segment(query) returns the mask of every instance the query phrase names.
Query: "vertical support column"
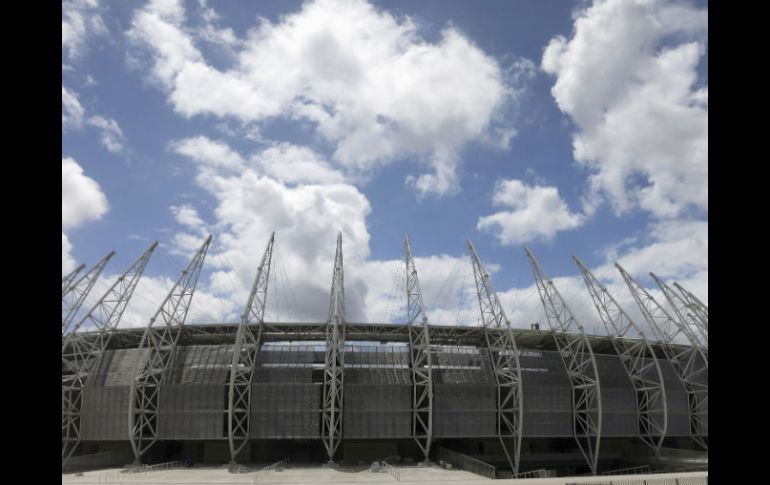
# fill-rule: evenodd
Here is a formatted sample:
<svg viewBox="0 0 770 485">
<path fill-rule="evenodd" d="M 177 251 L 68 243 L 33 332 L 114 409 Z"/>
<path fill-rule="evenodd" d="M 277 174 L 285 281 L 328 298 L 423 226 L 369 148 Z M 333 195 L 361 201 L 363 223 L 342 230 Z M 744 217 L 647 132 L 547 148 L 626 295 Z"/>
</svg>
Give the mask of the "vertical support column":
<svg viewBox="0 0 770 485">
<path fill-rule="evenodd" d="M 66 335 L 62 347 L 62 469 L 79 444 L 83 390 L 92 381 L 92 371 L 96 369 L 131 297 L 138 281 L 158 243 L 156 241 L 115 282 L 80 322 Z M 84 325 L 93 325 L 94 331 L 80 333 L 76 332 Z"/>
<path fill-rule="evenodd" d="M 676 292 L 662 281 L 658 276 L 651 272 L 650 275 L 659 287 L 667 300 L 683 329 L 687 331 L 687 335 L 693 346 L 694 345 L 708 346 L 707 334 L 694 314 L 688 311 L 688 307 L 682 296 Z"/>
<path fill-rule="evenodd" d="M 237 331 L 228 381 L 227 422 L 227 432 L 231 458 L 231 465 L 235 463 L 238 455 L 249 440 L 251 391 L 257 356 L 260 349 L 262 332 L 264 325 L 264 317 L 275 232 L 273 232 L 264 253 L 242 317 Z M 256 330 L 252 328 L 252 324 L 257 324 Z"/>
<path fill-rule="evenodd" d="M 128 433 L 135 459 L 134 463 L 139 465 L 142 456 L 157 440 L 159 391 L 172 361 L 180 333 L 185 321 L 203 263 L 212 238 L 210 234 L 201 247 L 184 270 L 155 314 L 148 323 L 139 346 L 139 350 L 147 349 L 147 353 L 138 365 L 135 377 L 131 382 L 128 404 Z M 157 332 L 152 329 L 153 324 L 159 317 L 163 326 Z"/>
<path fill-rule="evenodd" d="M 526 245 L 525 251 L 529 259 L 543 306 L 559 352 L 571 383 L 573 414 L 573 430 L 576 441 L 593 474 L 597 475 L 599 451 L 601 437 L 602 409 L 600 379 L 594 354 L 582 327 L 565 301 Z"/>
<path fill-rule="evenodd" d="M 519 354 L 512 329 L 494 288 L 489 275 L 482 263 L 471 241 L 467 242 L 471 253 L 477 293 L 485 337 L 497 386 L 497 432 L 500 443 L 512 470 L 513 478 L 519 474 L 520 455 L 523 427 L 523 396 Z M 513 450 L 509 449 L 511 440 L 513 444 Z"/>
<path fill-rule="evenodd" d="M 668 419 L 668 412 L 663 378 L 661 369 L 652 347 L 638 326 L 599 281 L 577 257 L 573 255 L 602 322 L 610 336 L 613 345 L 635 390 L 636 402 L 637 426 L 640 439 L 658 455 L 666 434 Z M 633 329 L 640 337 L 637 341 L 624 338 Z"/>
<path fill-rule="evenodd" d="M 69 326 L 87 297 L 108 261 L 109 261 L 116 252 L 112 251 L 68 288 L 62 299 L 62 336 L 68 330 Z"/>
<path fill-rule="evenodd" d="M 409 331 L 409 351 L 412 374 L 413 392 L 412 412 L 413 418 L 413 437 L 424 454 L 426 460 L 428 460 L 432 439 L 432 419 L 433 401 L 432 368 L 428 319 L 425 311 L 415 264 L 412 255 L 409 237 L 405 236 L 405 247 L 407 306 L 407 323 Z"/>
<path fill-rule="evenodd" d="M 687 346 L 675 344 L 675 339 L 683 334 L 682 329 L 645 289 L 638 284 L 618 263 L 614 264 L 620 272 L 648 324 L 658 340 L 661 347 L 674 369 L 688 397 L 688 403 L 690 434 L 693 440 L 707 450 L 706 438 L 708 389 L 708 362 L 700 347 L 691 345 Z"/>
<path fill-rule="evenodd" d="M 329 318 L 326 329 L 326 344 L 321 429 L 321 436 L 331 464 L 342 438 L 342 422 L 344 383 L 344 363 L 345 317 L 342 242 L 342 234 L 338 233 L 330 301 Z"/>
</svg>

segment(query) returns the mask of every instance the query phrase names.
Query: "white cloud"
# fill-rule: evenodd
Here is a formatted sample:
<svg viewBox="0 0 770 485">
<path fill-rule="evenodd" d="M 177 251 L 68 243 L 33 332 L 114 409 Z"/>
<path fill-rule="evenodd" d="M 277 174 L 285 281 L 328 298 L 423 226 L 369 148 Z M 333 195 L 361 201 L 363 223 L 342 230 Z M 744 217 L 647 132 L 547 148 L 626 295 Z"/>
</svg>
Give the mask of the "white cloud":
<svg viewBox="0 0 770 485">
<path fill-rule="evenodd" d="M 583 215 L 570 212 L 569 208 L 559 195 L 557 187 L 545 186 L 529 186 L 518 180 L 502 180 L 497 184 L 493 197 L 493 206 L 510 208 L 478 219 L 477 229 L 493 233 L 502 244 L 508 245 L 540 240 L 549 241 L 560 231 L 572 229 L 581 226 L 585 219 Z"/>
<path fill-rule="evenodd" d="M 82 168 L 73 158 L 62 158 L 62 227 L 67 230 L 81 225 L 86 222 L 100 219 L 108 210 L 107 200 L 98 183 L 91 178 L 85 175 Z"/>
<path fill-rule="evenodd" d="M 331 168 L 327 162 L 323 160 L 321 156 L 308 148 L 285 143 L 279 143 L 272 146 L 255 155 L 252 159 L 263 172 L 275 179 L 287 183 L 313 183 L 328 184 L 342 182 L 344 178 L 341 173 Z"/>
<path fill-rule="evenodd" d="M 98 0 L 64 0 L 62 4 L 62 49 L 66 56 L 71 60 L 77 59 L 86 51 L 89 38 L 107 34 L 108 31 L 100 14 Z"/>
<path fill-rule="evenodd" d="M 590 190 L 608 197 L 618 215 L 638 206 L 658 217 L 676 217 L 689 207 L 708 210 L 708 126 L 707 87 L 697 89 L 697 66 L 705 51 L 704 44 L 707 33 L 707 11 L 664 1 L 641 1 L 609 0 L 597 2 L 576 17 L 574 35 L 569 39 L 559 36 L 552 39 L 543 55 L 542 68 L 557 77 L 552 93 L 560 109 L 572 117 L 578 129 L 573 138 L 574 159 L 595 172 L 590 179 Z M 677 45 L 675 39 L 686 39 Z"/>
<path fill-rule="evenodd" d="M 94 127 L 100 131 L 100 140 L 104 147 L 112 153 L 126 152 L 126 140 L 120 127 L 116 120 L 98 115 L 89 116 L 86 120 L 85 115 L 86 110 L 81 104 L 75 92 L 69 90 L 62 85 L 62 131 L 79 130 L 83 127 L 84 119 L 88 126 Z"/>
<path fill-rule="evenodd" d="M 212 140 L 204 136 L 199 136 L 175 141 L 170 143 L 170 148 L 175 152 L 179 154 L 214 167 L 233 169 L 242 169 L 245 163 L 242 157 L 228 146 L 226 144 Z"/>
<path fill-rule="evenodd" d="M 136 12 L 127 35 L 132 43 L 148 51 L 153 79 L 165 89 L 175 110 L 186 117 L 209 114 L 251 122 L 280 117 L 314 122 L 319 136 L 334 144 L 333 162 L 365 176 L 380 166 L 405 157 L 432 168 L 432 172 L 416 175 L 409 179 L 420 194 L 448 194 L 458 190 L 456 168 L 462 146 L 473 140 L 490 138 L 494 132 L 509 139 L 513 131 L 492 129 L 503 107 L 514 95 L 497 62 L 485 54 L 453 27 L 445 28 L 438 43 L 428 43 L 418 35 L 415 23 L 409 18 L 399 19 L 360 0 L 321 0 L 305 3 L 299 12 L 286 16 L 276 25 L 265 20 L 249 33 L 232 69 L 223 72 L 208 65 L 188 32 L 182 7 L 171 2 L 154 2 Z"/>
<path fill-rule="evenodd" d="M 71 256 L 72 246 L 68 238 L 64 232 L 62 232 L 62 276 L 67 274 L 74 270 L 76 266 L 76 260 Z"/>
<path fill-rule="evenodd" d="M 87 222 L 100 219 L 109 209 L 106 197 L 97 182 L 85 175 L 82 168 L 73 158 L 62 158 L 62 271 L 63 275 L 74 269 L 75 261 L 71 255 L 72 245 L 64 231 L 73 229 Z"/>
<path fill-rule="evenodd" d="M 88 124 L 99 129 L 101 133 L 100 139 L 104 147 L 109 151 L 113 153 L 118 153 L 125 150 L 125 138 L 119 125 L 114 119 L 101 117 L 103 116 L 93 116 L 88 119 Z"/>
<path fill-rule="evenodd" d="M 62 85 L 62 129 L 78 129 L 82 126 L 84 113 L 84 109 L 80 103 L 75 93 L 71 92 Z"/>
</svg>

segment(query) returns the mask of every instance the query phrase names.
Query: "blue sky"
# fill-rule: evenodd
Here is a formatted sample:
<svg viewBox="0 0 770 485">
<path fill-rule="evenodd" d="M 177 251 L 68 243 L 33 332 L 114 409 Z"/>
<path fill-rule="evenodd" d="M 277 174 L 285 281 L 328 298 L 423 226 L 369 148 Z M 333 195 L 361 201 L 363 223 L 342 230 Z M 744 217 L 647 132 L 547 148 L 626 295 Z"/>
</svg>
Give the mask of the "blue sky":
<svg viewBox="0 0 770 485">
<path fill-rule="evenodd" d="M 617 260 L 649 287 L 648 271 L 681 284 L 708 300 L 708 143 L 707 4 L 675 1 L 529 2 L 406 1 L 325 0 L 302 2 L 106 2 L 79 0 L 62 2 L 62 274 L 81 262 L 92 264 L 111 249 L 118 251 L 95 295 L 154 239 L 161 243 L 126 317 L 125 325 L 142 325 L 164 297 L 165 290 L 208 231 L 215 237 L 190 321 L 236 320 L 270 231 L 274 229 L 285 274 L 276 270 L 274 314 L 319 321 L 325 318 L 336 231 L 343 230 L 349 318 L 377 321 L 404 298 L 391 295 L 400 275 L 404 233 L 410 234 L 426 299 L 436 321 L 473 323 L 475 308 L 468 296 L 444 297 L 468 284 L 465 240 L 470 237 L 493 272 L 493 279 L 514 325 L 524 326 L 541 312 L 522 244 L 528 244 L 590 326 L 598 325 L 569 255 L 575 253 L 600 274 L 622 302 L 633 303 L 610 265 Z"/>
</svg>

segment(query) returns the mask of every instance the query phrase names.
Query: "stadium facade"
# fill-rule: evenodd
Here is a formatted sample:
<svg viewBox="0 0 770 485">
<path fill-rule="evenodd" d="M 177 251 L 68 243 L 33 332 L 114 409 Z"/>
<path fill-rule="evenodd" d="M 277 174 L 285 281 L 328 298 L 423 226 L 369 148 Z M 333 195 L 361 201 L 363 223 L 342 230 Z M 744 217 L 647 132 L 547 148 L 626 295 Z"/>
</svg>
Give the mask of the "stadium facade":
<svg viewBox="0 0 770 485">
<path fill-rule="evenodd" d="M 671 313 L 618 266 L 653 334 L 649 339 L 584 265 L 575 259 L 609 336 L 588 336 L 532 254 L 527 250 L 544 309 L 549 330 L 512 328 L 477 252 L 469 241 L 482 325 L 475 327 L 436 324 L 427 320 L 408 238 L 405 245 L 407 320 L 404 324 L 354 323 L 345 319 L 342 241 L 338 236 L 327 320 L 319 323 L 266 322 L 264 318 L 274 238 L 270 236 L 240 323 L 183 324 L 211 238 L 203 244 L 146 328 L 117 329 L 120 318 L 156 245 L 152 245 L 78 323 L 72 320 L 112 253 L 81 276 L 82 267 L 63 279 L 62 366 L 62 469 L 85 465 L 154 463 L 188 457 L 203 463 L 262 463 L 280 460 L 358 464 L 395 457 L 401 461 L 454 460 L 486 464 L 498 478 L 544 469 L 556 474 L 592 473 L 647 464 L 664 464 L 668 454 L 708 449 L 707 307 L 680 285 L 672 288 L 656 277 L 671 308 Z"/>
</svg>

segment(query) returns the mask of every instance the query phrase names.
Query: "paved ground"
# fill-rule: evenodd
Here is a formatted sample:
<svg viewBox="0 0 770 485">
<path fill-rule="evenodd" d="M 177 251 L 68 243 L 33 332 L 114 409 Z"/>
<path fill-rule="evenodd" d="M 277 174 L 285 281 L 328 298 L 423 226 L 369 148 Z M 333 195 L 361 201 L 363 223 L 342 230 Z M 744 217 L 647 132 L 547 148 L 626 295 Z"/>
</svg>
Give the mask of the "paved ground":
<svg viewBox="0 0 770 485">
<path fill-rule="evenodd" d="M 498 484 L 537 485 L 564 485 L 568 483 L 605 483 L 609 484 L 610 480 L 638 480 L 649 479 L 678 478 L 683 483 L 687 483 L 682 479 L 706 477 L 708 472 L 644 475 L 589 477 L 568 477 L 541 479 L 498 480 L 492 481 L 469 472 L 458 470 L 446 470 L 437 466 L 425 467 L 398 467 L 400 482 L 386 472 L 374 473 L 368 470 L 348 471 L 316 466 L 317 467 L 290 467 L 270 475 L 253 473 L 237 474 L 229 473 L 226 468 L 204 468 L 180 469 L 130 474 L 121 473 L 121 469 L 114 469 L 85 472 L 80 476 L 73 474 L 62 474 L 62 483 L 127 483 L 148 485 L 189 484 L 251 484 L 258 483 L 292 485 L 307 485 L 331 483 L 364 484 L 412 484 L 443 485 L 449 482 L 453 484 L 483 485 Z"/>
</svg>

